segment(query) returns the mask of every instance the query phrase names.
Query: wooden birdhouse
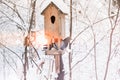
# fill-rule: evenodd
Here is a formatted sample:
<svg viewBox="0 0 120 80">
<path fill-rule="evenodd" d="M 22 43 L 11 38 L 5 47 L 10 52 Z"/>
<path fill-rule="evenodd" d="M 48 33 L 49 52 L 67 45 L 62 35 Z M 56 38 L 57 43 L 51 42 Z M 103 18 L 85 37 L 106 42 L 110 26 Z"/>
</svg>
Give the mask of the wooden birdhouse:
<svg viewBox="0 0 120 80">
<path fill-rule="evenodd" d="M 60 48 L 61 39 L 64 39 L 65 37 L 65 15 L 67 15 L 68 11 L 66 4 L 61 0 L 46 0 L 46 2 L 45 2 L 41 11 L 41 13 L 44 17 L 44 30 L 46 38 L 48 42 L 48 45 L 56 43 L 54 44 L 56 44 L 58 48 Z M 61 70 L 60 69 L 61 61 L 60 63 L 61 52 L 57 50 L 59 49 L 52 49 L 50 49 L 52 50 L 47 50 L 46 53 L 48 55 L 54 55 L 55 57 L 55 68 L 57 73 L 60 73 Z"/>
<path fill-rule="evenodd" d="M 44 27 L 45 35 L 48 41 L 48 44 L 51 44 L 53 42 L 57 42 L 58 44 L 57 43 L 58 47 L 61 41 L 61 39 L 65 37 L 65 15 L 67 15 L 67 11 L 66 11 L 64 6 L 66 5 L 62 2 L 61 4 L 61 1 L 63 0 L 53 0 L 55 1 L 51 0 L 45 0 L 49 2 L 45 3 L 45 5 L 43 5 L 44 7 L 41 12 L 41 13 L 44 17 Z"/>
</svg>

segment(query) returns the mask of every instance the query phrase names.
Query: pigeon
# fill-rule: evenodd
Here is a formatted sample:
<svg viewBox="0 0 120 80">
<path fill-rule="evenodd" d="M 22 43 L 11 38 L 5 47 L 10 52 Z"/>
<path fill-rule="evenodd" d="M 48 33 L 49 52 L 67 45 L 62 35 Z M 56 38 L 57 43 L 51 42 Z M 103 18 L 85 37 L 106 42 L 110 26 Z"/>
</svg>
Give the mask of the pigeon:
<svg viewBox="0 0 120 80">
<path fill-rule="evenodd" d="M 65 38 L 65 39 L 61 41 L 61 44 L 60 49 L 63 50 L 67 47 L 69 42 L 70 42 L 71 38 L 69 37 Z"/>
</svg>

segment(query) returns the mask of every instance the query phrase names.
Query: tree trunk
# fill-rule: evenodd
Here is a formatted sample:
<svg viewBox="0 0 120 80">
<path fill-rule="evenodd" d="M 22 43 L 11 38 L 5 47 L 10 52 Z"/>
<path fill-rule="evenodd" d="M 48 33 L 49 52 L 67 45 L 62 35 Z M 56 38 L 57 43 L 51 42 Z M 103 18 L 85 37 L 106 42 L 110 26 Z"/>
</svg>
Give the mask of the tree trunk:
<svg viewBox="0 0 120 80">
<path fill-rule="evenodd" d="M 72 36 L 72 0 L 70 0 L 70 39 Z M 72 80 L 72 73 L 71 68 L 71 64 L 72 60 L 71 62 L 72 57 L 71 59 L 72 56 L 70 51 L 69 53 L 69 80 Z M 71 49 L 71 42 L 69 45 L 69 49 Z"/>
<path fill-rule="evenodd" d="M 35 12 L 36 0 L 34 0 L 32 4 L 34 5 L 30 7 L 32 7 L 32 11 L 31 16 L 29 28 L 27 37 L 29 37 L 28 41 L 28 45 L 25 45 L 25 52 L 24 53 L 25 57 L 24 61 L 25 59 L 24 64 L 24 80 L 28 80 L 26 79 L 27 71 L 28 64 L 28 60 L 27 53 L 28 55 L 27 48 L 31 46 L 31 44 L 32 44 L 30 40 L 31 31 L 33 24 L 35 27 Z"/>
<path fill-rule="evenodd" d="M 27 46 L 25 46 L 25 54 L 24 52 L 25 56 L 24 67 L 24 80 L 26 80 L 27 70 L 27 65 L 28 61 L 27 54 Z"/>
</svg>

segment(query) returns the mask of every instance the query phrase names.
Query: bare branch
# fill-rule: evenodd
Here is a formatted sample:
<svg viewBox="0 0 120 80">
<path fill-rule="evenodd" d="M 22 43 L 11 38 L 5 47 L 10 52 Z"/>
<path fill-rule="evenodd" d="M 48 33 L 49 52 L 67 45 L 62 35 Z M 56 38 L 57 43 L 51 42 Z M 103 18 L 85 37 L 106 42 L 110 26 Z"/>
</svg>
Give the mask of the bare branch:
<svg viewBox="0 0 120 80">
<path fill-rule="evenodd" d="M 94 48 L 94 58 L 95 68 L 95 72 L 96 80 L 98 80 L 97 67 L 97 65 L 96 56 L 97 58 L 96 53 L 96 35 L 94 31 L 93 26 L 91 26 L 92 34 L 93 32 L 94 42 L 94 46 L 93 44 Z"/>
<path fill-rule="evenodd" d="M 109 70 L 109 63 L 110 63 L 111 53 L 112 53 L 112 41 L 113 41 L 113 34 L 116 27 L 117 21 L 118 20 L 118 15 L 119 15 L 120 7 L 118 8 L 118 11 L 117 11 L 117 16 L 116 16 L 115 24 L 114 25 L 113 28 L 111 28 L 111 33 L 110 33 L 110 41 L 109 42 L 110 44 L 109 44 L 109 55 L 108 55 L 107 63 L 106 62 L 105 75 L 104 75 L 104 80 L 106 80 L 107 77 L 108 71 Z M 112 27 L 112 26 L 111 27 Z"/>
<path fill-rule="evenodd" d="M 85 31 L 91 27 L 92 26 L 89 26 L 87 27 L 76 35 L 74 39 L 72 40 L 71 45 L 80 35 L 81 34 Z M 98 21 L 93 23 L 93 25 L 97 24 L 103 21 L 112 17 L 115 17 L 117 15 L 113 15 L 102 19 Z"/>
<path fill-rule="evenodd" d="M 85 57 L 80 60 L 76 62 L 77 63 L 73 65 L 72 68 L 72 69 L 76 66 L 81 62 L 85 60 L 89 55 L 94 48 L 94 46 L 93 46 L 86 55 Z M 97 41 L 95 45 L 97 46 L 100 42 L 101 41 L 107 36 L 105 34 L 98 42 Z"/>
<path fill-rule="evenodd" d="M 15 70 L 6 58 L 6 57 L 2 52 L 1 54 L 10 67 L 14 70 L 13 71 L 17 74 L 16 70 Z"/>
<path fill-rule="evenodd" d="M 8 7 L 16 13 L 18 17 L 23 23 L 24 25 L 24 20 L 23 19 L 19 13 L 16 7 L 15 8 L 15 9 L 8 5 L 7 3 L 3 2 L 2 3 Z M 17 5 L 13 3 L 12 3 L 15 7 Z"/>
<path fill-rule="evenodd" d="M 42 71 L 37 64 L 32 58 L 30 58 L 38 69 L 39 69 L 40 73 L 42 72 Z"/>
<path fill-rule="evenodd" d="M 31 44 L 32 46 L 37 55 L 40 61 L 40 57 L 38 52 L 35 47 L 34 47 L 32 43 Z"/>
<path fill-rule="evenodd" d="M 13 51 L 9 48 L 5 46 L 5 45 L 0 42 L 0 46 L 1 45 L 7 49 L 19 58 L 23 65 L 23 62 L 21 58 L 17 53 Z"/>
<path fill-rule="evenodd" d="M 112 15 L 108 17 L 107 17 L 95 22 L 92 24 L 96 24 L 103 21 L 116 16 L 117 15 Z"/>
<path fill-rule="evenodd" d="M 33 4 L 32 8 L 33 8 L 30 21 L 30 25 L 28 31 L 29 34 L 30 32 L 31 31 L 34 19 L 35 10 L 36 4 L 36 0 L 33 2 Z"/>
<path fill-rule="evenodd" d="M 25 29 L 22 25 L 18 23 L 14 20 L 11 18 L 6 14 L 2 11 L 0 9 L 0 12 L 4 15 L 11 21 L 15 23 L 20 26 L 22 27 L 20 27 L 16 26 L 19 28 L 25 31 Z"/>
<path fill-rule="evenodd" d="M 74 38 L 70 44 L 72 44 L 79 36 L 81 34 L 89 28 L 91 26 L 89 26 L 87 27 L 79 33 L 77 34 L 75 38 Z"/>
</svg>

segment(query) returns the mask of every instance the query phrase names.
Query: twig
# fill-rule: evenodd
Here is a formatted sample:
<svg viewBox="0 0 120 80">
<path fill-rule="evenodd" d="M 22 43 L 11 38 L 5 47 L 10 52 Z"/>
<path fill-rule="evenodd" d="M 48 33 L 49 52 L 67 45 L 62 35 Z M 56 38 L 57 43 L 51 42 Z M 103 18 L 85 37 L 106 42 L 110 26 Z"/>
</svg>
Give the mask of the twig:
<svg viewBox="0 0 120 80">
<path fill-rule="evenodd" d="M 5 45 L 0 42 L 0 46 L 1 45 L 7 49 L 19 58 L 23 65 L 23 62 L 20 56 L 15 52 L 9 48 L 5 46 Z"/>
<path fill-rule="evenodd" d="M 8 64 L 13 70 L 16 74 L 17 74 L 16 70 L 12 67 L 12 64 L 11 66 L 8 60 L 7 60 L 3 53 L 0 54 L 4 57 L 4 58 Z"/>
<path fill-rule="evenodd" d="M 17 69 L 17 66 L 16 61 L 9 55 L 11 54 L 8 54 L 14 64 L 15 64 L 15 65 Z"/>
<path fill-rule="evenodd" d="M 22 22 L 24 23 L 24 21 L 20 14 L 19 13 L 17 9 L 14 9 L 6 3 L 5 2 L 1 2 L 8 7 L 15 12 Z M 12 3 L 15 7 L 17 5 L 13 3 Z"/>
<path fill-rule="evenodd" d="M 110 63 L 111 52 L 112 53 L 112 41 L 113 41 L 113 34 L 116 27 L 116 24 L 118 19 L 119 11 L 120 10 L 120 7 L 118 8 L 118 11 L 117 11 L 117 16 L 116 16 L 115 25 L 113 26 L 113 28 L 111 28 L 111 33 L 110 33 L 110 42 L 109 42 L 110 44 L 109 44 L 109 55 L 108 55 L 107 63 L 106 62 L 105 75 L 104 75 L 104 80 L 106 80 L 107 77 L 108 71 L 109 70 L 109 63 Z M 111 27 L 112 27 L 112 26 Z"/>
<path fill-rule="evenodd" d="M 93 46 L 86 55 L 85 57 L 78 61 L 77 62 L 77 63 L 72 66 L 72 69 L 81 62 L 85 60 L 94 48 L 94 46 Z M 97 46 L 100 42 L 101 41 L 107 36 L 105 34 L 98 42 L 97 41 L 95 45 Z"/>
<path fill-rule="evenodd" d="M 98 80 L 97 67 L 97 65 L 96 56 L 97 58 L 96 53 L 96 35 L 94 31 L 93 26 L 91 26 L 92 31 L 94 38 L 94 58 L 95 68 L 95 72 L 96 80 Z"/>
<path fill-rule="evenodd" d="M 11 21 L 15 23 L 20 26 L 22 27 L 20 27 L 16 26 L 19 28 L 24 30 L 25 32 L 25 29 L 22 25 L 18 23 L 7 15 L 7 14 L 0 10 L 0 12 L 4 15 Z"/>
<path fill-rule="evenodd" d="M 91 27 L 89 26 L 87 27 L 76 35 L 74 39 L 72 40 L 71 45 L 80 35 L 81 34 L 89 28 Z M 98 24 L 98 23 L 103 21 L 109 18 L 114 17 L 117 15 L 112 15 L 112 16 L 104 18 L 98 21 L 93 23 L 93 25 Z"/>
<path fill-rule="evenodd" d="M 76 35 L 76 37 L 72 40 L 71 44 L 78 38 L 80 34 L 81 34 L 89 28 L 91 26 L 89 26 L 87 27 L 79 33 Z"/>
<path fill-rule="evenodd" d="M 37 55 L 40 61 L 40 57 L 38 52 L 34 46 L 33 46 L 32 42 L 30 42 L 33 48 Z"/>
<path fill-rule="evenodd" d="M 102 19 L 93 23 L 94 24 L 96 24 L 105 20 L 116 16 L 116 14 L 111 16 L 110 16 Z"/>
<path fill-rule="evenodd" d="M 32 58 L 30 58 L 36 66 L 40 71 L 41 74 L 42 71 L 37 64 Z"/>
</svg>

